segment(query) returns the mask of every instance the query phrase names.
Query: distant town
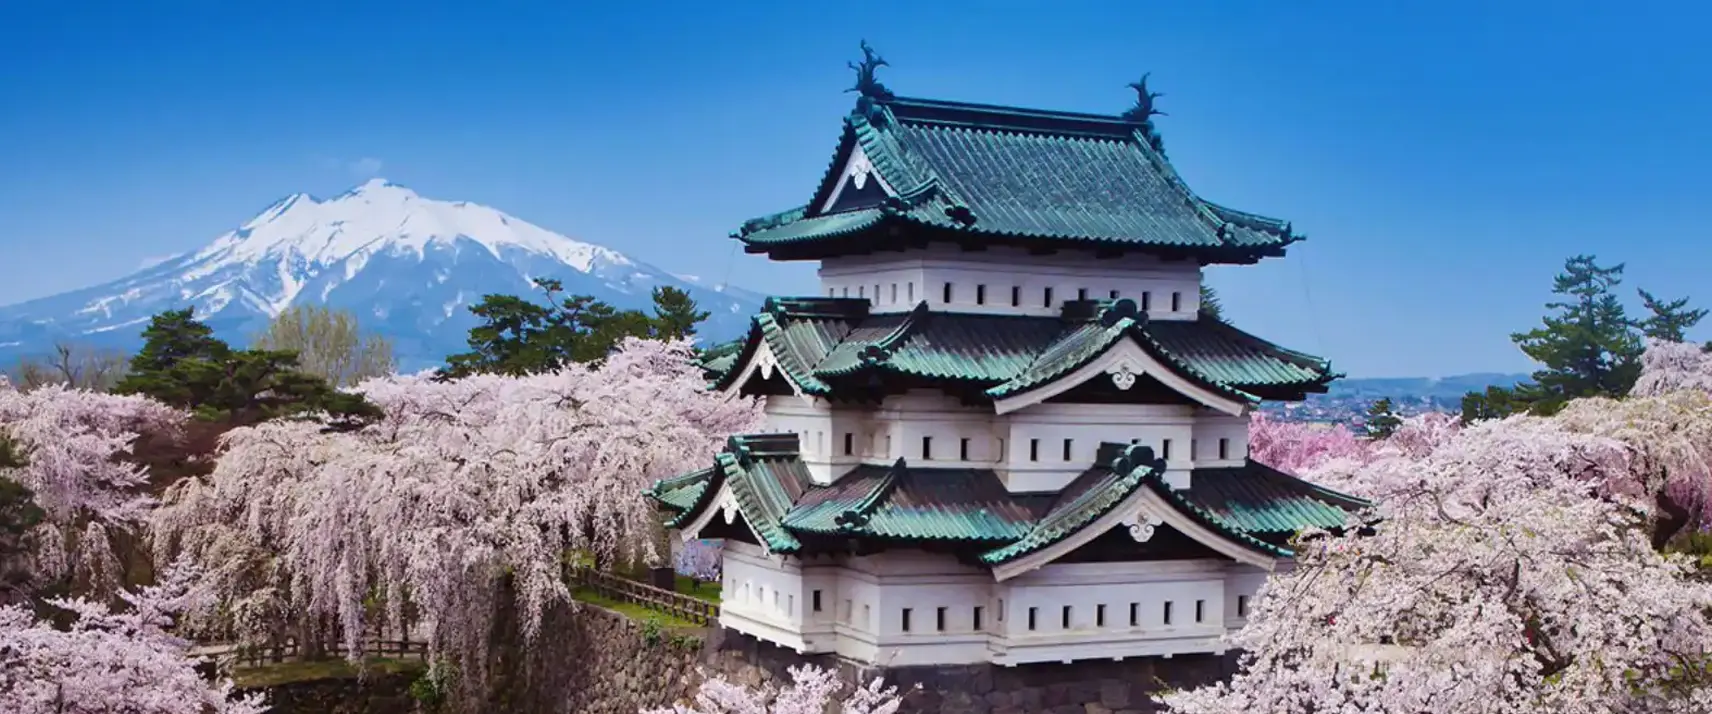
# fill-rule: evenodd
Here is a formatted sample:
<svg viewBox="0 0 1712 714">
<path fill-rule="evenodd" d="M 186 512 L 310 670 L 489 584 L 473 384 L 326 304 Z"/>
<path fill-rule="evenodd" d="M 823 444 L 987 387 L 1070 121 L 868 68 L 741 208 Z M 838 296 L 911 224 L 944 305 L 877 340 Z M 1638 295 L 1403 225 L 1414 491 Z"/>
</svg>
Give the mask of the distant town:
<svg viewBox="0 0 1712 714">
<path fill-rule="evenodd" d="M 1460 411 L 1462 396 L 1470 391 L 1480 391 L 1489 386 L 1510 386 L 1529 378 L 1525 374 L 1478 373 L 1441 378 L 1368 378 L 1344 379 L 1333 383 L 1328 393 L 1311 395 L 1303 402 L 1265 402 L 1261 410 L 1270 416 L 1291 421 L 1345 424 L 1354 427 L 1361 426 L 1368 408 L 1378 399 L 1390 398 L 1395 414 L 1407 416 L 1433 411 L 1456 413 Z"/>
</svg>

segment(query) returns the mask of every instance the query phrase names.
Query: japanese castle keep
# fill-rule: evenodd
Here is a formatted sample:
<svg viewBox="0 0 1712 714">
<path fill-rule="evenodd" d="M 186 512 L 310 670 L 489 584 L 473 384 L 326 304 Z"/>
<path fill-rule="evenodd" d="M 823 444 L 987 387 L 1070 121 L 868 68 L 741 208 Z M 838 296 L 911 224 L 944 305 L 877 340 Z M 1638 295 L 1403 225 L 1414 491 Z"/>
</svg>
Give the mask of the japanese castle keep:
<svg viewBox="0 0 1712 714">
<path fill-rule="evenodd" d="M 1304 526 L 1339 527 L 1366 502 L 1311 485 L 1247 459 L 1247 416 L 1263 400 L 1299 400 L 1339 377 L 1324 360 L 1265 341 L 1200 311 L 1201 267 L 1281 257 L 1299 237 L 1288 222 L 1227 208 L 1199 197 L 1174 173 L 1151 121 L 1154 95 L 1138 82 L 1136 106 L 1118 117 L 896 97 L 873 76 L 881 62 L 870 53 L 858 70 L 857 97 L 826 173 L 802 207 L 751 220 L 734 234 L 747 250 L 777 260 L 819 260 L 820 296 L 769 299 L 738 350 L 708 364 L 715 390 L 764 398 L 770 433 L 732 437 L 706 468 L 657 483 L 649 492 L 680 537 L 726 539 L 721 626 L 785 648 L 885 666 L 1036 663 L 1222 653 L 1221 636 L 1243 624 L 1251 598 L 1268 572 L 1291 562 L 1290 536 Z"/>
</svg>

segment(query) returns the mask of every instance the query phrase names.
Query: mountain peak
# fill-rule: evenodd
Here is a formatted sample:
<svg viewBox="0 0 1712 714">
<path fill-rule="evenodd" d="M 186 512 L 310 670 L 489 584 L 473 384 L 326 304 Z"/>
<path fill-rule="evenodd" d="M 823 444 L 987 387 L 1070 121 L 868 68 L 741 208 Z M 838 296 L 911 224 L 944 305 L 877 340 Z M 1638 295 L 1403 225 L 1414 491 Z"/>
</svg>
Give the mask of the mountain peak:
<svg viewBox="0 0 1712 714">
<path fill-rule="evenodd" d="M 360 185 L 348 191 L 342 195 L 352 196 L 356 195 L 371 196 L 379 194 L 388 194 L 398 196 L 417 198 L 417 194 L 409 188 L 382 178 L 372 178 Z"/>
</svg>

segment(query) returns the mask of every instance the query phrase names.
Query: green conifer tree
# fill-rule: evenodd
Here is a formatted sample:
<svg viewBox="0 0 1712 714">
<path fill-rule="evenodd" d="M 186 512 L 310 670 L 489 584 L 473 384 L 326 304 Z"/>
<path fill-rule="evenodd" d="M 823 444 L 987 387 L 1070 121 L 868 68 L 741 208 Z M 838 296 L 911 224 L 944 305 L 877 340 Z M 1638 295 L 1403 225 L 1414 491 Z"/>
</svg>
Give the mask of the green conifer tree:
<svg viewBox="0 0 1712 714">
<path fill-rule="evenodd" d="M 1402 423 L 1402 419 L 1394 410 L 1392 402 L 1387 396 L 1373 402 L 1368 408 L 1364 421 L 1364 428 L 1365 434 L 1369 439 L 1378 440 L 1386 438 L 1393 434 Z"/>
</svg>

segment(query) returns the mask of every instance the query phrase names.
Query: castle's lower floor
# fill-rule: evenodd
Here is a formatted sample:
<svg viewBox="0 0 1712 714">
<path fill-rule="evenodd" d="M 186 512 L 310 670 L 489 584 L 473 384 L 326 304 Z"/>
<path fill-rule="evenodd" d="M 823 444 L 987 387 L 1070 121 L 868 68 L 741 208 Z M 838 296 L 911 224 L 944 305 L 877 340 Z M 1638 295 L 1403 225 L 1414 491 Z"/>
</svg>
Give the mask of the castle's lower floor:
<svg viewBox="0 0 1712 714">
<path fill-rule="evenodd" d="M 1224 654 L 1223 635 L 1244 625 L 1251 601 L 1267 574 L 1263 569 L 1223 559 L 1193 559 L 1128 562 L 1053 563 L 999 583 L 989 570 L 960 563 L 953 556 L 916 551 L 888 551 L 870 555 L 810 558 L 770 555 L 756 544 L 726 542 L 721 626 L 803 654 L 828 654 L 856 662 L 885 667 L 990 663 L 998 665 Z"/>
</svg>

